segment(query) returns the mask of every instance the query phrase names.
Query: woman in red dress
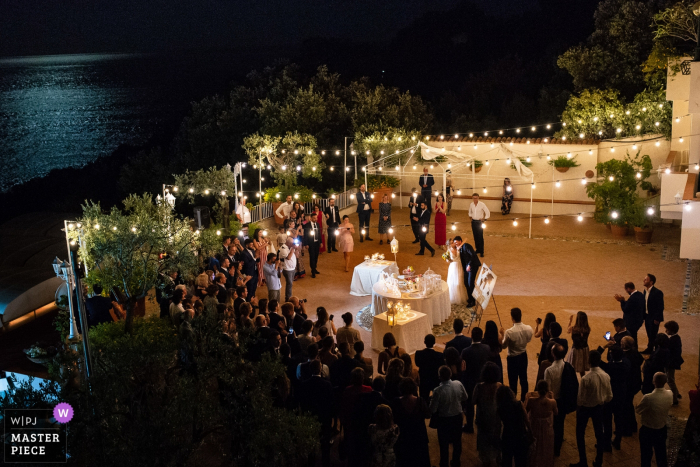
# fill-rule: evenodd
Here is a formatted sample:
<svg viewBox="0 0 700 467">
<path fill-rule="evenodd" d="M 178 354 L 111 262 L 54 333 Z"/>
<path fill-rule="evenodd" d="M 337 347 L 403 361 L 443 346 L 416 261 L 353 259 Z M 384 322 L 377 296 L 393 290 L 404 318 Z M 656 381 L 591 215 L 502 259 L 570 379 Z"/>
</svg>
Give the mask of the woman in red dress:
<svg viewBox="0 0 700 467">
<path fill-rule="evenodd" d="M 322 253 L 326 251 L 326 247 L 325 236 L 323 233 L 323 217 L 324 217 L 318 204 L 315 204 L 314 207 L 313 212 L 317 214 L 317 222 L 318 222 L 321 234 L 321 244 L 320 248 L 319 253 Z"/>
<path fill-rule="evenodd" d="M 446 212 L 447 206 L 443 195 L 439 194 L 436 199 L 435 212 L 435 226 L 434 230 L 435 234 L 435 242 L 438 247 L 443 250 L 446 250 Z"/>
</svg>

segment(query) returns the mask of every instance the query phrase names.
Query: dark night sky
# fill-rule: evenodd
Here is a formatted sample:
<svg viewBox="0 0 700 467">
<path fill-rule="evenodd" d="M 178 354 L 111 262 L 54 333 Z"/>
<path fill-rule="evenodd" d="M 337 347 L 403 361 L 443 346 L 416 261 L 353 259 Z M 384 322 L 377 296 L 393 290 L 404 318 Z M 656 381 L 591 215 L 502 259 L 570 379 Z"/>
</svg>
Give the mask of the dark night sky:
<svg viewBox="0 0 700 467">
<path fill-rule="evenodd" d="M 290 0 L 266 1 L 212 0 L 94 0 L 90 2 L 71 0 L 5 0 L 0 3 L 0 56 L 98 52 L 148 52 L 183 49 L 251 47 L 255 46 L 280 47 L 297 45 L 309 37 L 327 37 L 369 42 L 390 40 L 398 30 L 430 11 L 444 11 L 458 4 L 459 0 Z M 493 15 L 511 15 L 535 4 L 538 0 L 472 0 L 474 4 Z"/>
</svg>

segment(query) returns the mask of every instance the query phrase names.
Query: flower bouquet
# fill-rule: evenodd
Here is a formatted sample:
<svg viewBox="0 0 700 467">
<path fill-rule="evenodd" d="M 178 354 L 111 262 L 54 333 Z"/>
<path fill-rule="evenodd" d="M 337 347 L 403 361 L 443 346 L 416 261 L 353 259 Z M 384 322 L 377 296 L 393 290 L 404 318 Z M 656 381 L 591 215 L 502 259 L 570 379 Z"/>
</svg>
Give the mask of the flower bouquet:
<svg viewBox="0 0 700 467">
<path fill-rule="evenodd" d="M 411 266 L 409 266 L 401 272 L 407 278 L 411 277 L 415 275 L 415 271 L 413 267 Z"/>
<path fill-rule="evenodd" d="M 38 343 L 33 345 L 29 349 L 25 349 L 24 352 L 29 360 L 33 362 L 38 364 L 45 365 L 54 357 L 56 353 L 56 349 L 54 347 L 42 348 Z"/>
</svg>

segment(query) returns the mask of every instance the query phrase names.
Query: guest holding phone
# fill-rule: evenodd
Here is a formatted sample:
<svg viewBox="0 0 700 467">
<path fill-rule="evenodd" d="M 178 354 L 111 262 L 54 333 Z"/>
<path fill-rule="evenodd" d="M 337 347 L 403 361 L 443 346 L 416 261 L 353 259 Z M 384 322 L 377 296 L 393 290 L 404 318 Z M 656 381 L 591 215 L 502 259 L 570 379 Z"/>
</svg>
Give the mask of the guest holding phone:
<svg viewBox="0 0 700 467">
<path fill-rule="evenodd" d="M 572 349 L 568 355 L 566 361 L 571 364 L 578 373 L 583 377 L 590 368 L 589 363 L 589 355 L 588 338 L 590 333 L 590 329 L 586 312 L 580 311 L 576 315 L 576 321 L 571 325 L 574 318 L 573 314 L 570 318 L 568 330 L 572 337 Z"/>
</svg>

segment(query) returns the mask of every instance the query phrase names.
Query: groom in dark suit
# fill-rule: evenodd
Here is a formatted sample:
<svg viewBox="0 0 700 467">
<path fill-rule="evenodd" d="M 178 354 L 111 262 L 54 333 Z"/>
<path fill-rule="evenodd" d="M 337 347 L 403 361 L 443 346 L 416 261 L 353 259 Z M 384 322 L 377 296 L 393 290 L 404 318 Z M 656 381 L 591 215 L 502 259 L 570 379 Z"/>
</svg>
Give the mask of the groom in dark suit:
<svg viewBox="0 0 700 467">
<path fill-rule="evenodd" d="M 427 241 L 426 238 L 429 229 L 431 213 L 427 208 L 426 203 L 422 201 L 418 215 L 413 215 L 412 219 L 418 223 L 419 231 L 420 251 L 415 255 L 423 255 L 426 248 L 431 252 L 431 256 L 435 256 L 435 251 Z"/>
<path fill-rule="evenodd" d="M 473 292 L 475 285 L 475 278 L 481 263 L 475 250 L 469 243 L 463 243 L 461 236 L 456 236 L 453 240 L 458 249 L 464 273 L 464 284 L 468 293 L 468 301 L 467 306 L 471 307 L 475 306 L 475 300 L 473 297 Z"/>
</svg>

